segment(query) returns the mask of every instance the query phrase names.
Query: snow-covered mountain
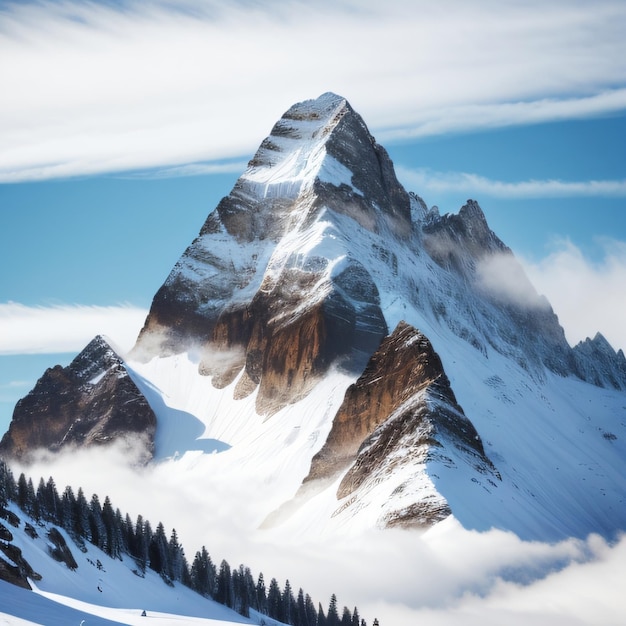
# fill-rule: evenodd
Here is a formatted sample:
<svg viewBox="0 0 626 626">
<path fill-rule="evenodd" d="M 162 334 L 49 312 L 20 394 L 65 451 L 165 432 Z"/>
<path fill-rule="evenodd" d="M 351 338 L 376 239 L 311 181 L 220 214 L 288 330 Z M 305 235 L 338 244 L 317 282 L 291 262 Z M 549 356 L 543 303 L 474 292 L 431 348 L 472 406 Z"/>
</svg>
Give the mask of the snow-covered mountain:
<svg viewBox="0 0 626 626">
<path fill-rule="evenodd" d="M 512 530 L 522 537 L 549 540 L 598 532 L 608 536 L 626 528 L 626 359 L 600 336 L 571 348 L 547 299 L 537 294 L 511 252 L 490 229 L 478 204 L 471 200 L 454 215 L 443 215 L 400 186 L 386 151 L 378 145 L 359 116 L 341 96 L 326 94 L 291 107 L 274 127 L 229 195 L 218 204 L 155 296 L 147 321 L 124 367 L 156 416 L 155 461 L 171 458 L 212 487 L 227 480 L 231 510 L 239 510 L 251 528 L 273 528 L 289 534 L 350 533 L 373 527 L 422 527 L 454 515 L 466 528 Z M 249 511 L 249 490 L 261 494 L 258 507 Z M 32 430 L 41 417 L 32 412 Z M 15 418 L 5 439 L 17 428 Z"/>
</svg>

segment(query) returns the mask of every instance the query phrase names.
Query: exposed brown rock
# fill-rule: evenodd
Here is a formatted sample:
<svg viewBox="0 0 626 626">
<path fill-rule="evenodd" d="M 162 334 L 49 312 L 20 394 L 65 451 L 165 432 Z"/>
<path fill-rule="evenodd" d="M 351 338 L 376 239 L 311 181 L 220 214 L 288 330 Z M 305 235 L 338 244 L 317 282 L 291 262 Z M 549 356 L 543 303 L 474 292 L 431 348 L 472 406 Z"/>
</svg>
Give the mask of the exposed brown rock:
<svg viewBox="0 0 626 626">
<path fill-rule="evenodd" d="M 41 575 L 33 570 L 31 566 L 24 558 L 20 549 L 16 546 L 12 544 L 0 541 L 0 551 L 6 558 L 0 557 L 0 579 L 20 587 L 30 590 L 31 588 L 28 579 L 36 581 L 41 580 Z"/>
<path fill-rule="evenodd" d="M 359 499 L 359 489 L 372 488 L 382 477 L 391 475 L 407 462 L 417 464 L 436 458 L 441 448 L 451 445 L 461 450 L 470 463 L 481 472 L 497 473 L 486 456 L 478 434 L 457 403 L 439 358 L 426 336 L 402 321 L 390 336 L 385 338 L 357 382 L 349 387 L 324 446 L 313 459 L 310 471 L 304 483 L 320 480 L 327 484 L 341 473 L 346 472 L 337 491 L 337 498 L 345 500 L 343 507 L 355 506 Z M 427 497 L 397 509 L 387 511 L 378 521 L 381 526 L 421 527 L 441 520 L 450 514 L 450 508 L 442 497 Z M 399 485 L 395 491 L 401 492 L 404 486 Z"/>
<path fill-rule="evenodd" d="M 212 341 L 205 346 L 205 357 L 200 366 L 200 372 L 216 376 L 218 387 L 230 383 L 243 366 L 245 370 L 235 391 L 236 397 L 245 397 L 258 386 L 257 409 L 260 414 L 273 414 L 281 408 L 304 397 L 333 363 L 348 369 L 362 369 L 367 358 L 388 330 L 379 306 L 378 293 L 369 275 L 357 266 L 349 267 L 338 277 L 324 287 L 327 293 L 312 306 L 302 307 L 302 293 L 321 278 L 316 272 L 286 272 L 271 290 L 258 292 L 247 307 L 224 312 L 219 318 L 214 328 Z M 238 356 L 225 369 L 223 360 L 215 355 L 239 348 Z"/>
<path fill-rule="evenodd" d="M 383 340 L 378 350 L 374 353 L 361 376 L 346 392 L 344 400 L 333 422 L 333 426 L 324 446 L 313 460 L 308 480 L 326 477 L 344 469 L 354 460 L 363 441 L 401 405 L 409 398 L 437 381 L 444 387 L 449 387 L 441 362 L 428 340 L 411 326 L 401 321 L 392 334 Z M 449 390 L 450 400 L 456 404 L 453 393 Z"/>
<path fill-rule="evenodd" d="M 57 528 L 52 527 L 49 531 L 47 535 L 52 545 L 49 549 L 50 554 L 56 561 L 64 563 L 68 568 L 73 571 L 77 569 L 78 565 L 65 540 L 60 532 Z"/>
<path fill-rule="evenodd" d="M 29 455 L 39 449 L 54 451 L 73 446 L 105 445 L 115 441 L 124 441 L 127 446 L 142 450 L 141 460 L 145 461 L 152 457 L 156 418 L 148 403 L 131 379 L 121 359 L 101 337 L 97 337 L 65 368 L 58 365 L 46 371 L 29 394 L 17 403 L 9 429 L 0 442 L 0 454 L 28 461 Z"/>
</svg>

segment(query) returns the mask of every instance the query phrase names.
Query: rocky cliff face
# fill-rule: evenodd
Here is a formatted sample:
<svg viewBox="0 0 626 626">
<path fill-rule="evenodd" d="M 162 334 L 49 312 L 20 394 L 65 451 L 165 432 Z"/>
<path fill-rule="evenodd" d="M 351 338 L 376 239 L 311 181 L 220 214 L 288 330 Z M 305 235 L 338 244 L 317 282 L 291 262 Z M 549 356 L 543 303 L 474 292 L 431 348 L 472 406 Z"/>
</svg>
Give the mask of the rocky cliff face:
<svg viewBox="0 0 626 626">
<path fill-rule="evenodd" d="M 402 322 L 381 344 L 356 382 L 349 387 L 325 444 L 313 459 L 310 472 L 304 482 L 319 481 L 331 482 L 338 476 L 343 475 L 337 490 L 337 499 L 344 502 L 344 508 L 359 508 L 361 496 L 384 481 L 395 494 L 414 491 L 416 477 L 423 478 L 424 466 L 453 446 L 470 467 L 483 475 L 489 475 L 495 480 L 499 478 L 491 461 L 486 457 L 480 437 L 456 400 L 440 360 L 426 337 L 410 325 Z M 425 526 L 445 518 L 451 512 L 444 498 L 422 498 L 419 504 L 398 507 L 391 499 L 377 523 L 383 526 Z M 395 471 L 400 467 L 406 470 L 407 465 L 413 465 L 413 472 Z"/>
<path fill-rule="evenodd" d="M 223 199 L 201 229 L 200 236 L 187 249 L 156 296 L 134 352 L 137 356 L 180 352 L 199 345 L 206 354 L 199 371 L 216 376 L 216 385 L 225 385 L 243 368 L 245 372 L 235 394 L 241 398 L 259 386 L 257 410 L 269 414 L 302 397 L 333 363 L 358 374 L 387 331 L 376 285 L 359 261 L 351 255 L 337 229 L 337 219 L 348 217 L 373 233 L 407 237 L 411 230 L 409 196 L 397 181 L 387 152 L 375 142 L 362 120 L 344 99 L 327 93 L 316 101 L 297 104 L 287 111 L 263 143 L 229 196 Z M 212 366 L 216 353 L 238 354 L 225 374 Z"/>
<path fill-rule="evenodd" d="M 622 390 L 626 389 L 626 358 L 622 350 L 615 351 L 601 333 L 597 333 L 593 339 L 588 338 L 574 347 L 577 369 L 581 378 L 595 385 Z"/>
<path fill-rule="evenodd" d="M 146 399 L 139 391 L 129 376 L 123 361 L 102 337 L 98 336 L 65 368 L 58 366 L 47 370 L 29 394 L 17 403 L 9 429 L 0 442 L 0 455 L 26 460 L 39 449 L 55 451 L 74 446 L 101 445 L 121 441 L 139 452 L 141 461 L 145 462 L 152 457 L 156 418 Z"/>
</svg>

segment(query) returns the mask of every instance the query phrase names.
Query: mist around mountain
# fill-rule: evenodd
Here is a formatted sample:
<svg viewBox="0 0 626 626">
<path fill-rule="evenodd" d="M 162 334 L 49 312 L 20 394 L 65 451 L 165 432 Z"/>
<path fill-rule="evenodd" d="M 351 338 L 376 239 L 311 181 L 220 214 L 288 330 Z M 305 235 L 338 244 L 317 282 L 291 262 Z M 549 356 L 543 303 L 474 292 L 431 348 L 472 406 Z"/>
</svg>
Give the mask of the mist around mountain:
<svg viewBox="0 0 626 626">
<path fill-rule="evenodd" d="M 399 185 L 389 158 L 348 102 L 332 93 L 292 106 L 276 124 L 231 192 L 210 215 L 159 290 L 133 352 L 115 357 L 115 368 L 100 359 L 89 376 L 74 376 L 77 364 L 41 378 L 70 380 L 69 386 L 43 384 L 18 404 L 12 425 L 2 441 L 3 452 L 20 468 L 16 445 L 59 405 L 77 414 L 43 450 L 29 450 L 30 470 L 94 493 L 109 493 L 126 510 L 163 520 L 200 546 L 214 536 L 230 561 L 275 571 L 279 577 L 301 580 L 318 597 L 353 594 L 363 614 L 379 616 L 381 623 L 408 624 L 427 614 L 436 622 L 499 623 L 617 623 L 621 598 L 608 583 L 600 592 L 588 572 L 618 570 L 626 518 L 626 359 L 600 335 L 571 348 L 550 304 L 531 285 L 511 251 L 490 229 L 477 202 L 470 200 L 455 214 L 442 214 Z M 115 387 L 122 378 L 157 424 L 137 446 L 153 455 L 150 463 L 129 464 L 128 433 L 118 429 L 110 439 L 66 437 L 81 430 L 81 406 L 102 407 L 93 414 L 96 424 L 127 396 Z M 571 591 L 587 585 L 595 591 L 592 598 Z M 570 603 L 553 605 L 565 589 Z"/>
</svg>

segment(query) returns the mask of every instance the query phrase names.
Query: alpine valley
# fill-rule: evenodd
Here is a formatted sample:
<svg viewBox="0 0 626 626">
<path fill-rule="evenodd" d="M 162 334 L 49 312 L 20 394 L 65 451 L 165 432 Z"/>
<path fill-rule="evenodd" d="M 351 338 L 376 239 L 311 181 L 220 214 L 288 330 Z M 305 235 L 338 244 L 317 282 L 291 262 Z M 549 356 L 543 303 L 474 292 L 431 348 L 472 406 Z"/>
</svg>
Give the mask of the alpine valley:
<svg viewBox="0 0 626 626">
<path fill-rule="evenodd" d="M 11 466 L 46 468 L 61 485 L 60 459 L 90 457 L 94 471 L 106 472 L 107 450 L 131 460 L 135 497 L 112 477 L 107 491 L 127 509 L 150 517 L 150 503 L 138 493 L 157 476 L 164 492 L 175 493 L 180 510 L 196 508 L 198 516 L 172 511 L 169 522 L 185 535 L 212 528 L 202 501 L 210 502 L 211 515 L 233 520 L 233 546 L 249 535 L 318 547 L 365 536 L 384 545 L 391 536 L 435 535 L 451 524 L 480 533 L 495 529 L 525 542 L 584 541 L 591 533 L 614 542 L 626 528 L 626 358 L 599 334 L 571 348 L 549 302 L 535 291 L 509 248 L 491 231 L 477 202 L 470 200 L 455 214 L 442 214 L 399 185 L 391 160 L 344 97 L 328 93 L 292 106 L 274 126 L 231 191 L 210 214 L 159 290 L 134 348 L 126 356 L 115 348 L 114 340 L 98 336 L 68 366 L 49 369 L 17 406 L 0 451 Z M 73 595 L 45 577 L 36 585 L 46 591 Z"/>
</svg>

